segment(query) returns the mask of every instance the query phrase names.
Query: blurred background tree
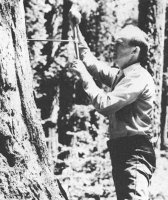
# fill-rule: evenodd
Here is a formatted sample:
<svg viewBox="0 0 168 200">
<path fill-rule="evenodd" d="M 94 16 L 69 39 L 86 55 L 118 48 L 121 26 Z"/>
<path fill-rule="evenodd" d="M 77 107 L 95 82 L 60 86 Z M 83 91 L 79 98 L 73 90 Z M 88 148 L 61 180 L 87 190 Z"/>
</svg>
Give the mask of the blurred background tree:
<svg viewBox="0 0 168 200">
<path fill-rule="evenodd" d="M 144 1 L 146 0 L 139 0 L 139 27 L 143 30 L 149 35 L 150 39 L 151 46 L 150 49 L 147 64 L 147 68 L 152 70 L 154 73 L 154 77 L 156 88 L 156 92 L 155 107 L 153 113 L 153 128 L 154 136 L 156 140 L 157 141 L 161 131 L 161 100 L 162 96 L 163 74 L 163 68 L 164 62 L 163 64 L 164 52 L 164 45 L 165 23 L 166 1 L 167 0 L 165 0 L 161 2 L 156 0 L 157 1 L 150 0 Z"/>
<path fill-rule="evenodd" d="M 163 83 L 162 92 L 162 96 L 161 107 L 162 105 L 161 112 L 161 149 L 164 150 L 168 150 L 168 19 L 168 7 L 166 7 L 166 16 L 165 31 L 165 35 L 164 52 L 164 58 L 163 75 Z"/>
</svg>

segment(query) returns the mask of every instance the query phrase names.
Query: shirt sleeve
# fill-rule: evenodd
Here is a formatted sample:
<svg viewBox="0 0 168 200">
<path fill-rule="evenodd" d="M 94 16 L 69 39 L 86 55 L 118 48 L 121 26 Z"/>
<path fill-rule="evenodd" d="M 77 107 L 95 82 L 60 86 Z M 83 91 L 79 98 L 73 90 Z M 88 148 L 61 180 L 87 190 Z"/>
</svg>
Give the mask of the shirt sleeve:
<svg viewBox="0 0 168 200">
<path fill-rule="evenodd" d="M 79 44 L 80 57 L 81 59 L 84 63 L 87 69 L 92 76 L 96 79 L 100 81 L 104 84 L 110 87 L 111 87 L 115 79 L 117 72 L 118 74 L 118 69 L 116 68 L 112 68 L 104 62 L 98 60 L 93 54 L 88 47 L 85 41 L 83 39 L 82 43 L 81 40 Z"/>
<path fill-rule="evenodd" d="M 114 113 L 119 110 L 125 106 L 134 102 L 143 91 L 145 87 L 145 83 L 140 75 L 133 75 L 135 76 L 128 77 L 124 77 L 115 88 L 112 92 L 105 93 L 104 91 L 97 87 L 93 80 L 93 83 L 92 80 L 88 80 L 87 84 L 84 85 L 84 89 L 85 91 L 89 96 L 93 105 L 98 111 L 99 112 L 104 115 L 108 115 Z"/>
</svg>

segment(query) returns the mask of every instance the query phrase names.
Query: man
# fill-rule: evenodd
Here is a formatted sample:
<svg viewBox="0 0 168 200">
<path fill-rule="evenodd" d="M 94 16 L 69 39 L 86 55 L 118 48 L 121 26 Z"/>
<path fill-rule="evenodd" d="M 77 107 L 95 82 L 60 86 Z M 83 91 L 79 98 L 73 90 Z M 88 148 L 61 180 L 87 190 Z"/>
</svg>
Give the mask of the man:
<svg viewBox="0 0 168 200">
<path fill-rule="evenodd" d="M 78 74 L 83 82 L 83 87 L 85 91 L 89 96 L 94 107 L 102 114 L 109 117 L 109 129 L 110 139 L 108 143 L 112 164 L 112 172 L 118 200 L 147 200 L 148 198 L 149 183 L 155 168 L 155 154 L 150 140 L 152 136 L 152 127 L 151 123 L 153 104 L 155 93 L 155 89 L 153 79 L 146 69 L 143 67 L 144 59 L 147 55 L 148 47 L 147 35 L 137 27 L 130 25 L 123 28 L 116 38 L 114 49 L 114 62 L 118 67 L 119 69 L 109 67 L 95 58 L 90 51 L 79 29 L 78 30 L 79 47 L 81 60 L 75 60 L 72 65 L 72 69 Z M 95 84 L 93 77 L 99 80 L 110 87 L 111 91 L 106 93 Z M 71 12 L 72 25 L 77 17 L 75 13 Z"/>
</svg>

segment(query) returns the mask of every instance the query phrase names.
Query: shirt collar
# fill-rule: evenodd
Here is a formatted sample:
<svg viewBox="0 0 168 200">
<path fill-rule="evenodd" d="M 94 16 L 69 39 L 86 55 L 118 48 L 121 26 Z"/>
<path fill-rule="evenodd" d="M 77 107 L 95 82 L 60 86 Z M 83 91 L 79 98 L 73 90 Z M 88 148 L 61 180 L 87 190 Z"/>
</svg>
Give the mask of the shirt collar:
<svg viewBox="0 0 168 200">
<path fill-rule="evenodd" d="M 126 76 L 130 73 L 140 68 L 141 67 L 140 63 L 137 63 L 133 64 L 127 67 L 122 70 L 125 76 Z"/>
</svg>

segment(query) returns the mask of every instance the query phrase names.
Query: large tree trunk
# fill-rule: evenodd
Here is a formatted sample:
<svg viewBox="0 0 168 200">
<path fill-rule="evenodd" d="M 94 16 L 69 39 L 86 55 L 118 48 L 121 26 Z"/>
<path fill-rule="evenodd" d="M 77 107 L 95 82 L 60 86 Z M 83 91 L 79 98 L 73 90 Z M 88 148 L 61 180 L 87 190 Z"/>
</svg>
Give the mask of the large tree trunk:
<svg viewBox="0 0 168 200">
<path fill-rule="evenodd" d="M 24 16 L 23 2 L 18 0 L 9 1 L 7 0 L 2 0 L 0 4 L 0 53 L 0 111 L 0 171 L 0 200 L 7 199 L 35 199 L 44 200 L 51 199 L 49 200 L 64 199 L 60 191 L 48 164 L 47 151 L 44 138 L 44 134 L 36 112 L 36 108 L 33 97 L 32 78 L 32 74 L 29 62 L 26 37 L 25 31 Z"/>
<path fill-rule="evenodd" d="M 154 76 L 156 87 L 156 95 L 155 106 L 153 114 L 154 114 L 153 123 L 153 127 L 154 135 L 157 139 L 160 134 L 161 126 L 160 128 L 161 120 L 161 99 L 162 93 L 163 71 L 163 63 L 164 43 L 165 21 L 166 0 L 139 0 L 139 27 L 147 33 L 150 37 L 152 44 L 150 50 L 149 58 L 148 63 L 153 70 L 154 72 Z"/>
</svg>

